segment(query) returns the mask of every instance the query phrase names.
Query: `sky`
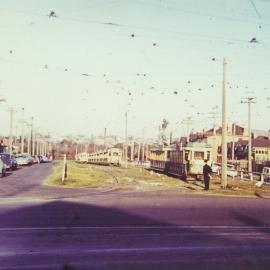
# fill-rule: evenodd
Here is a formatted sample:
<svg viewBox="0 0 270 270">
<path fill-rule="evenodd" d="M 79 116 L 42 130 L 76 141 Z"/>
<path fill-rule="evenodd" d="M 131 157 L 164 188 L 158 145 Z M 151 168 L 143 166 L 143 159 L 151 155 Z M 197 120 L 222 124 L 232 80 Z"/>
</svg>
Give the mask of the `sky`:
<svg viewBox="0 0 270 270">
<path fill-rule="evenodd" d="M 26 122 L 34 116 L 34 126 L 40 132 L 54 136 L 83 134 L 88 136 L 103 134 L 105 126 L 108 134 L 124 136 L 124 114 L 128 111 L 128 135 L 156 137 L 158 128 L 164 118 L 169 121 L 168 131 L 172 131 L 174 137 L 184 135 L 187 129 L 182 120 L 192 117 L 192 128 L 197 132 L 211 127 L 213 121 L 209 113 L 217 106 L 217 123 L 221 123 L 221 116 L 223 69 L 223 58 L 226 57 L 228 120 L 245 126 L 247 122 L 247 104 L 240 104 L 241 98 L 248 96 L 256 97 L 256 104 L 252 104 L 252 128 L 257 129 L 268 130 L 270 126 L 270 75 L 270 1 L 265 0 L 106 0 L 0 0 L 0 98 L 5 98 L 7 102 L 0 102 L 1 134 L 5 135 L 9 133 L 10 120 L 7 108 L 14 107 L 16 111 L 14 121 L 14 133 L 19 135 L 21 131 L 22 108 L 24 108 Z M 53 10 L 56 17 L 48 16 Z M 258 42 L 249 42 L 253 37 Z"/>
</svg>

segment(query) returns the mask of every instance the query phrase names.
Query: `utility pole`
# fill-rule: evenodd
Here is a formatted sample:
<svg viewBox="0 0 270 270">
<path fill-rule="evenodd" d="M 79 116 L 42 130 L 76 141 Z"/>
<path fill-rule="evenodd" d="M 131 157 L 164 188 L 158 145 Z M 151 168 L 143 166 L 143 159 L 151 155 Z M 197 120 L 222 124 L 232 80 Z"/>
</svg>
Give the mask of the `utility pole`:
<svg viewBox="0 0 270 270">
<path fill-rule="evenodd" d="M 107 150 L 107 147 L 106 144 L 107 146 L 106 141 L 106 134 L 107 130 L 105 127 L 104 132 L 104 149 Z"/>
<path fill-rule="evenodd" d="M 211 112 L 209 112 L 209 116 L 210 114 L 209 118 L 213 119 L 213 135 L 216 135 L 216 123 L 217 115 L 219 114 L 217 110 L 218 108 L 218 106 L 214 106 L 216 107 L 213 107 Z"/>
<path fill-rule="evenodd" d="M 24 117 L 24 108 L 22 108 L 22 118 L 21 125 L 22 123 L 21 138 L 21 153 L 24 153 L 24 124 L 25 126 Z"/>
<path fill-rule="evenodd" d="M 234 163 L 234 157 L 235 159 L 234 155 L 235 141 L 235 135 L 236 131 L 235 127 L 236 123 L 233 123 L 233 129 L 232 144 L 232 162 L 234 166 L 235 161 Z"/>
<path fill-rule="evenodd" d="M 143 129 L 143 134 L 142 149 L 142 162 L 144 165 L 145 157 L 144 159 L 145 153 L 145 126 Z"/>
<path fill-rule="evenodd" d="M 252 167 L 252 140 L 251 123 L 251 104 L 252 104 L 256 103 L 256 99 L 253 97 L 244 97 L 243 99 L 242 97 L 241 103 L 246 104 L 248 104 L 248 171 L 250 176 L 250 180 L 253 180 Z"/>
<path fill-rule="evenodd" d="M 187 117 L 181 121 L 182 124 L 187 126 L 187 143 L 189 142 L 189 138 L 190 134 L 189 135 L 190 131 L 190 127 L 193 123 L 192 117 L 190 116 Z"/>
<path fill-rule="evenodd" d="M 141 147 L 141 143 L 139 140 L 138 145 L 138 165 L 140 162 L 140 157 Z"/>
<path fill-rule="evenodd" d="M 218 154 L 218 150 L 216 141 L 217 141 L 216 134 L 216 130 L 217 126 L 216 123 L 217 117 L 219 113 L 218 110 L 218 106 L 214 106 L 216 107 L 213 107 L 211 112 L 209 112 L 209 119 L 210 117 L 213 121 L 213 135 L 212 152 L 213 160 L 216 161 L 217 159 Z"/>
<path fill-rule="evenodd" d="M 227 100 L 226 77 L 226 68 L 227 64 L 226 59 L 225 57 L 223 60 L 223 82 L 222 101 L 222 164 L 221 173 L 222 173 L 221 177 L 223 184 L 224 188 L 227 188 Z"/>
<path fill-rule="evenodd" d="M 12 154 L 12 150 L 13 138 L 13 120 L 15 109 L 13 108 L 9 108 L 9 110 L 8 110 L 10 113 L 10 122 L 9 137 L 9 148 L 10 154 Z"/>
<path fill-rule="evenodd" d="M 32 142 L 31 153 L 33 157 L 35 155 L 34 151 L 35 153 L 35 143 L 34 132 L 33 127 L 34 129 L 34 117 L 32 117 L 31 120 L 31 136 Z"/>
<path fill-rule="evenodd" d="M 134 159 L 134 139 L 131 143 L 131 160 L 133 163 Z"/>
<path fill-rule="evenodd" d="M 27 147 L 27 153 L 30 154 L 31 154 L 31 148 L 30 150 L 31 146 L 31 124 L 26 123 L 26 126 L 30 128 L 29 132 L 28 132 Z"/>
<path fill-rule="evenodd" d="M 124 154 L 125 152 L 125 158 L 126 166 L 127 168 L 128 156 L 128 142 L 127 127 L 127 111 L 125 114 L 125 149 Z"/>
</svg>

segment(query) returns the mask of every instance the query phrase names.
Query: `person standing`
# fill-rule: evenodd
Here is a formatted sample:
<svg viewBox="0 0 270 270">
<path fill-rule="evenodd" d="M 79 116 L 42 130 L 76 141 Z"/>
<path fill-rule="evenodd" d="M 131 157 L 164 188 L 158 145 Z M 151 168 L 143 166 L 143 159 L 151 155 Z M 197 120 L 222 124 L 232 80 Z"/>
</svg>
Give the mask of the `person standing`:
<svg viewBox="0 0 270 270">
<path fill-rule="evenodd" d="M 203 189 L 208 190 L 209 190 L 210 174 L 211 172 L 212 174 L 212 170 L 211 167 L 207 164 L 208 162 L 208 160 L 203 161 L 205 162 L 205 164 L 203 168 L 203 172 L 204 180 L 205 188 Z"/>
</svg>

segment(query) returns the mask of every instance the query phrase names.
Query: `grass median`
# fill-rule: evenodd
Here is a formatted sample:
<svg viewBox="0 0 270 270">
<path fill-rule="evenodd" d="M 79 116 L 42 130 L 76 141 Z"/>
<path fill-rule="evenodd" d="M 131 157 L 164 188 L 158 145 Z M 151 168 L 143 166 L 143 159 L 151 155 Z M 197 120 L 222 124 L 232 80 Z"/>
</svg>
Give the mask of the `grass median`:
<svg viewBox="0 0 270 270">
<path fill-rule="evenodd" d="M 123 168 L 119 167 L 101 166 L 89 164 L 82 164 L 72 161 L 68 161 L 67 179 L 63 183 L 61 179 L 62 177 L 63 162 L 59 162 L 54 169 L 53 173 L 46 179 L 45 184 L 55 186 L 62 186 L 74 188 L 105 188 L 113 185 L 120 189 L 147 190 L 155 190 L 176 189 L 180 186 L 185 186 L 184 182 L 174 179 L 176 178 L 169 177 L 163 174 L 159 174 L 142 168 L 136 167 Z"/>
<path fill-rule="evenodd" d="M 58 186 L 75 187 L 73 188 L 80 187 L 102 187 L 109 184 L 113 182 L 112 176 L 104 171 L 94 168 L 88 164 L 79 164 L 72 161 L 67 161 L 67 179 L 62 183 L 62 172 L 63 166 L 62 162 L 56 165 L 52 174 L 48 178 L 45 182 L 48 185 Z"/>
<path fill-rule="evenodd" d="M 204 190 L 204 183 L 201 181 L 182 181 L 179 179 L 138 167 L 130 167 L 126 168 L 120 167 L 101 166 L 89 164 L 82 164 L 72 161 L 68 161 L 68 166 L 67 179 L 63 182 L 61 181 L 62 175 L 63 163 L 59 162 L 52 173 L 45 182 L 45 184 L 55 186 L 63 186 L 73 188 L 116 188 L 119 190 L 146 191 L 175 191 L 183 193 L 194 194 L 245 196 L 270 197 L 270 185 L 264 185 L 260 187 L 255 186 L 256 181 L 240 180 L 236 180 L 228 179 L 228 185 L 227 189 L 221 188 L 221 179 L 215 176 L 210 182 L 210 190 L 206 192 Z"/>
</svg>

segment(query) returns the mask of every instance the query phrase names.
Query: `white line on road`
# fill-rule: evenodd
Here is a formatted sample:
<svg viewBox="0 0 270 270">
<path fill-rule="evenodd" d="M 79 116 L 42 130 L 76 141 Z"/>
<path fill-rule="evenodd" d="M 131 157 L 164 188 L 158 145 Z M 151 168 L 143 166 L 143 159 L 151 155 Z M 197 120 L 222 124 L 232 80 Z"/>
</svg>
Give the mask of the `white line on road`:
<svg viewBox="0 0 270 270">
<path fill-rule="evenodd" d="M 172 229 L 231 229 L 241 230 L 260 229 L 270 230 L 270 225 L 260 226 L 233 226 L 213 225 L 215 226 L 207 225 L 203 226 L 199 225 L 198 226 L 194 225 L 189 226 L 187 225 L 182 225 L 184 226 L 178 225 L 180 226 L 69 226 L 41 227 L 2 227 L 1 226 L 0 231 L 17 231 L 22 230 L 20 231 L 35 230 L 77 230 L 75 229 L 84 230 L 114 230 L 135 229 L 142 229 L 140 230 L 149 229 L 167 229 L 165 230 Z"/>
</svg>

